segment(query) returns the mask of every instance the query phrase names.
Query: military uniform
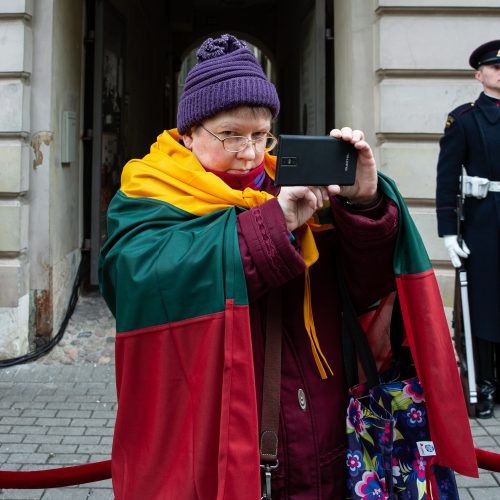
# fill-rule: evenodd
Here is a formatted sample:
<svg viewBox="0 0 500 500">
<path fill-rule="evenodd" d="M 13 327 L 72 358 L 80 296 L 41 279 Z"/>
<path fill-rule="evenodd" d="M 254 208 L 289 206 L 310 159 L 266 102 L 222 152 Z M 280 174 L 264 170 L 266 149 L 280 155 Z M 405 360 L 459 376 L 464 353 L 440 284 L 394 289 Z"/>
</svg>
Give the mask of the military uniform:
<svg viewBox="0 0 500 500">
<path fill-rule="evenodd" d="M 440 142 L 441 150 L 438 163 L 436 200 L 438 223 L 439 236 L 457 234 L 457 220 L 456 209 L 459 180 L 463 164 L 467 175 L 487 178 L 494 181 L 500 181 L 500 100 L 495 100 L 482 93 L 476 102 L 462 105 L 451 112 L 446 122 L 445 133 Z M 486 198 L 482 199 L 467 197 L 464 203 L 465 220 L 462 229 L 463 237 L 471 252 L 469 258 L 464 261 L 468 273 L 469 287 L 469 298 L 473 334 L 486 340 L 500 342 L 500 192 L 489 192 Z"/>
<path fill-rule="evenodd" d="M 500 181 L 500 98 L 487 95 L 483 91 L 476 101 L 459 106 L 449 114 L 440 143 L 440 153 L 437 168 L 436 204 L 439 236 L 457 235 L 457 217 L 456 208 L 463 165 L 466 175 L 486 178 L 492 181 Z M 500 343 L 500 192 L 490 192 L 484 198 L 466 197 L 464 203 L 465 219 L 461 228 L 463 238 L 470 251 L 470 256 L 463 261 L 467 271 L 471 326 L 473 335 L 484 342 L 475 340 L 477 345 L 482 345 L 483 357 L 486 351 L 491 366 L 477 367 L 479 383 L 478 387 L 481 400 L 481 385 L 484 379 L 491 379 L 491 391 L 497 390 L 494 378 L 500 376 L 500 360 L 497 356 L 497 371 L 496 375 L 492 353 L 495 347 L 488 342 Z M 476 70 L 483 64 L 500 64 L 500 40 L 496 40 L 477 48 L 472 54 L 469 62 Z M 477 415 L 485 418 L 492 416 L 493 404 L 486 415 Z"/>
</svg>

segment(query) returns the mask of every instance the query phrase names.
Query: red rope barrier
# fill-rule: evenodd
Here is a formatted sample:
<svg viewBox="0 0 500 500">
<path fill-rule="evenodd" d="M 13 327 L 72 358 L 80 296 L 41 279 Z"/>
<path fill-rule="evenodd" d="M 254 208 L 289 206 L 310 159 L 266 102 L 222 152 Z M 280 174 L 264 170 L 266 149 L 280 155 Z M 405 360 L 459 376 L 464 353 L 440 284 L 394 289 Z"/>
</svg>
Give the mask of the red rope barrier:
<svg viewBox="0 0 500 500">
<path fill-rule="evenodd" d="M 482 449 L 476 448 L 476 457 L 479 468 L 495 472 L 500 472 L 500 454 L 488 451 Z"/>
<path fill-rule="evenodd" d="M 111 478 L 111 460 L 99 462 L 67 467 L 37 471 L 0 471 L 0 488 L 9 489 L 41 489 L 68 486 L 81 484 L 103 480 Z M 476 448 L 476 457 L 479 468 L 495 472 L 500 472 L 500 454 Z"/>
<path fill-rule="evenodd" d="M 36 471 L 0 471 L 0 488 L 9 489 L 41 489 L 68 486 L 103 480 L 111 478 L 111 460 L 104 461 L 74 466 Z"/>
</svg>

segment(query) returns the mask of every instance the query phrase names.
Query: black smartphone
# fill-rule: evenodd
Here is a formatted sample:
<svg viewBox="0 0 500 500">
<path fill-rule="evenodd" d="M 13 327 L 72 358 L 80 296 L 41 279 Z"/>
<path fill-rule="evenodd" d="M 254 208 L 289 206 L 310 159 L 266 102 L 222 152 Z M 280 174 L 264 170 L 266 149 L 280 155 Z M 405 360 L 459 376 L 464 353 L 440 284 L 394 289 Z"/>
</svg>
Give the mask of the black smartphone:
<svg viewBox="0 0 500 500">
<path fill-rule="evenodd" d="M 353 185 L 355 181 L 357 156 L 358 152 L 351 143 L 329 136 L 279 135 L 275 184 L 281 186 L 324 186 L 332 184 L 343 185 Z"/>
</svg>

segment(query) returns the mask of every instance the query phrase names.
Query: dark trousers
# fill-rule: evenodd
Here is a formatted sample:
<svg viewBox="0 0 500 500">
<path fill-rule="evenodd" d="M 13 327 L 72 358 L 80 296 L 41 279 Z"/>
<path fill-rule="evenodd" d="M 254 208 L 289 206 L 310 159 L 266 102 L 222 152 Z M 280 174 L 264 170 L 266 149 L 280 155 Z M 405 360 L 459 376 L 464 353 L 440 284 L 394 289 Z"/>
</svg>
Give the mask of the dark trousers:
<svg viewBox="0 0 500 500">
<path fill-rule="evenodd" d="M 500 376 L 500 344 L 475 337 L 474 338 L 475 355 L 476 375 L 478 381 L 488 380 L 493 381 L 499 380 Z"/>
</svg>

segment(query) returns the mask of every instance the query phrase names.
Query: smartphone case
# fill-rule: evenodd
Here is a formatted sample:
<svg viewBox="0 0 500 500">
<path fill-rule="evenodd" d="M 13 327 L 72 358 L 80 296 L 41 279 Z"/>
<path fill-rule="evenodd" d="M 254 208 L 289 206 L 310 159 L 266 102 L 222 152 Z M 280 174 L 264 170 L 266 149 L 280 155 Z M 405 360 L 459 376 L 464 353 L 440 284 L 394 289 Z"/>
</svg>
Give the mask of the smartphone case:
<svg viewBox="0 0 500 500">
<path fill-rule="evenodd" d="M 332 184 L 343 185 L 353 185 L 355 180 L 357 156 L 358 152 L 351 143 L 328 136 L 279 135 L 279 141 L 275 184 L 280 186 L 309 185 L 328 185 Z"/>
</svg>

